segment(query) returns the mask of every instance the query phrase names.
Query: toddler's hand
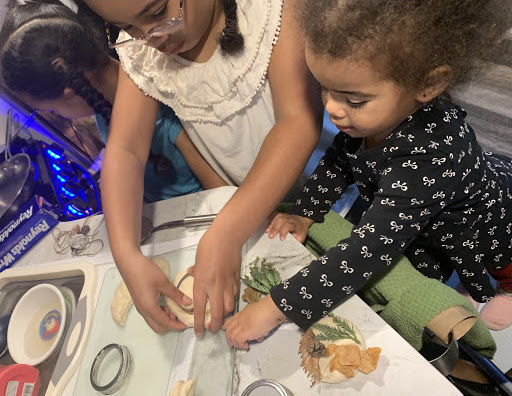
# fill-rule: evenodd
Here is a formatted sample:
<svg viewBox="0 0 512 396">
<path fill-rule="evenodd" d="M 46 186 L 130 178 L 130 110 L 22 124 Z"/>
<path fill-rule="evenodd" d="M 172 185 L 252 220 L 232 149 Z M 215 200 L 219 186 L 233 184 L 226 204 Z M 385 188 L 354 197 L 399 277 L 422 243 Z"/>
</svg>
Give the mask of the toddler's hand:
<svg viewBox="0 0 512 396">
<path fill-rule="evenodd" d="M 193 301 L 176 288 L 159 268 L 150 260 L 142 255 L 131 259 L 129 265 L 123 266 L 124 270 L 122 274 L 135 306 L 137 310 L 143 317 L 152 330 L 159 333 L 169 330 L 182 330 L 186 328 L 167 307 L 161 307 L 158 302 L 161 293 L 182 305 L 188 305 Z"/>
<path fill-rule="evenodd" d="M 302 243 L 305 241 L 309 228 L 313 222 L 313 220 L 304 217 L 274 212 L 269 219 L 269 223 L 265 231 L 268 234 L 269 238 L 273 238 L 279 234 L 280 236 L 280 240 L 284 240 L 287 234 L 291 233 L 293 237 Z"/>
<path fill-rule="evenodd" d="M 261 342 L 268 333 L 282 322 L 287 317 L 276 307 L 269 294 L 261 300 L 255 303 L 250 304 L 241 311 L 226 321 L 222 327 L 226 332 L 226 338 L 230 347 L 234 347 L 240 349 L 249 350 L 248 342 L 254 340 Z"/>
</svg>

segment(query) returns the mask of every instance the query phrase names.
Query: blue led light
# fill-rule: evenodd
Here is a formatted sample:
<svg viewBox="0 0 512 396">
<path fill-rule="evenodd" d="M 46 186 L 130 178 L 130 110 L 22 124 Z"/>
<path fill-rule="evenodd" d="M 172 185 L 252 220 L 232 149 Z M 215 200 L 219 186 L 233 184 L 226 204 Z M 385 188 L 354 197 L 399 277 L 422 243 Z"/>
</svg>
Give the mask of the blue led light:
<svg viewBox="0 0 512 396">
<path fill-rule="evenodd" d="M 31 161 L 32 165 L 34 169 L 35 174 L 34 179 L 37 182 L 39 178 L 39 171 L 37 166 L 34 161 Z"/>
<path fill-rule="evenodd" d="M 76 196 L 76 194 L 74 194 L 67 190 L 66 188 L 62 187 L 61 186 L 61 191 L 67 196 L 71 198 L 77 197 Z"/>
<path fill-rule="evenodd" d="M 46 151 L 49 156 L 55 159 L 61 159 L 62 157 L 62 155 L 56 153 L 50 149 L 47 149 Z"/>
<path fill-rule="evenodd" d="M 72 213 L 78 216 L 80 216 L 84 217 L 85 215 L 85 214 L 79 211 L 74 208 L 69 204 L 68 203 L 67 208 L 71 213 Z"/>
<path fill-rule="evenodd" d="M 59 175 L 56 176 L 59 181 L 63 183 L 67 182 L 67 180 L 61 176 Z"/>
<path fill-rule="evenodd" d="M 63 169 L 61 168 L 55 164 L 52 164 L 52 167 L 58 172 L 59 172 Z"/>
</svg>

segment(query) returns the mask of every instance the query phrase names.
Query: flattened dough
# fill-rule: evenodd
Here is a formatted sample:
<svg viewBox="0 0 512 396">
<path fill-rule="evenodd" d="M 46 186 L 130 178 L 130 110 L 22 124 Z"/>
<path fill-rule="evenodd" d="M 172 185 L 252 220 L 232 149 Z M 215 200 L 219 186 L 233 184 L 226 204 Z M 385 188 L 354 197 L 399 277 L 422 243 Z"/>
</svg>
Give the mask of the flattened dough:
<svg viewBox="0 0 512 396">
<path fill-rule="evenodd" d="M 170 393 L 169 396 L 192 396 L 194 395 L 195 387 L 195 379 L 192 379 L 185 382 L 181 380 L 177 381 Z"/>
<path fill-rule="evenodd" d="M 329 363 L 335 355 L 333 354 L 328 357 L 321 357 L 319 360 L 320 371 L 322 374 L 321 382 L 331 383 L 333 384 L 346 381 L 350 379 L 340 372 L 338 370 L 330 371 Z M 342 339 L 334 341 L 323 341 L 324 344 L 347 345 L 355 345 L 361 349 L 365 349 L 365 344 L 364 339 L 359 329 L 351 322 L 345 319 L 344 319 L 354 331 L 357 338 L 361 344 L 357 344 L 355 341 L 348 339 Z M 335 327 L 334 321 L 331 317 L 327 316 L 318 321 L 317 323 L 325 324 L 330 326 Z M 313 331 L 316 335 L 321 332 L 313 327 Z"/>
<path fill-rule="evenodd" d="M 117 288 L 113 299 L 110 306 L 111 310 L 111 314 L 114 321 L 123 327 L 125 324 L 127 315 L 130 308 L 133 304 L 131 296 L 124 281 L 121 281 Z M 169 265 L 165 260 L 161 258 L 156 257 L 151 259 L 156 265 L 160 268 L 167 278 L 169 277 Z"/>
<path fill-rule="evenodd" d="M 174 301 L 167 297 L 165 299 L 168 307 L 177 317 L 178 319 L 188 327 L 193 327 L 194 325 L 193 302 L 189 305 L 183 307 L 179 305 Z M 181 284 L 179 288 L 182 292 L 188 296 L 193 299 L 193 292 L 194 276 L 188 276 Z M 206 305 L 205 316 L 205 327 L 210 323 L 211 319 L 210 302 L 209 304 L 209 300 Z M 187 271 L 180 271 L 176 276 L 173 282 L 174 285 L 177 286 L 179 282 L 187 273 Z"/>
</svg>

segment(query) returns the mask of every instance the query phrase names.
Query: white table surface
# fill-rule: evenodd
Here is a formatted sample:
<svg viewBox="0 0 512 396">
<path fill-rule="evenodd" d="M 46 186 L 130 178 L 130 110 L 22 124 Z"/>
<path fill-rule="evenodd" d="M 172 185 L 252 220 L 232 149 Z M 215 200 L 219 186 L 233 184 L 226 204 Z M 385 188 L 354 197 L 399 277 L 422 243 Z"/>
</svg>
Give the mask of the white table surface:
<svg viewBox="0 0 512 396">
<path fill-rule="evenodd" d="M 379 395 L 461 395 L 458 390 L 357 296 L 353 296 L 333 312 L 357 324 L 365 338 L 367 347 L 377 346 L 383 349 L 377 369 L 368 375 L 358 373 L 354 379 L 338 385 L 319 384 L 310 389 L 310 383 L 300 367 L 300 357 L 298 353 L 300 330 L 292 323 L 283 325 L 261 344 L 252 344 L 249 352 L 241 351 L 237 353 L 237 377 L 240 383 L 234 395 L 240 395 L 247 385 L 260 378 L 271 378 L 277 380 L 290 389 L 295 396 L 352 394 Z M 233 187 L 224 187 L 144 206 L 144 215 L 151 218 L 155 225 L 168 221 L 181 219 L 186 216 L 217 213 L 237 189 Z M 248 241 L 246 257 L 243 262 L 244 268 L 257 256 L 266 258 L 273 263 L 287 276 L 293 275 L 296 271 L 310 262 L 313 256 L 290 235 L 285 241 L 270 240 L 261 229 Z M 100 283 L 102 274 L 112 265 L 100 265 L 112 262 L 104 223 L 100 214 L 94 217 L 90 223 L 91 229 L 96 229 L 105 246 L 97 256 L 74 259 L 70 253 L 59 255 L 55 253 L 53 237 L 48 235 L 16 264 L 14 268 L 20 268 L 44 265 L 51 262 L 89 261 L 98 264 Z M 201 235 L 205 228 L 193 229 L 178 228 L 156 232 L 145 243 L 146 255 L 161 246 L 162 242 L 185 238 L 193 240 Z M 71 230 L 75 224 L 83 225 L 83 220 L 58 224 L 61 230 Z M 271 395 L 268 391 L 257 395 Z"/>
</svg>

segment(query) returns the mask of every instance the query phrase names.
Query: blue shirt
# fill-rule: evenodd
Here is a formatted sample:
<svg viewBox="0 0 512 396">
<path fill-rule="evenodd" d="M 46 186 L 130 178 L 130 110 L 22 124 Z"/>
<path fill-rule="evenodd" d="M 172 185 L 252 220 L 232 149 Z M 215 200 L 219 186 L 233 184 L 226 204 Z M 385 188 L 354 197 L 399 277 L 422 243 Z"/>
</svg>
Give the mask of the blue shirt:
<svg viewBox="0 0 512 396">
<path fill-rule="evenodd" d="M 186 162 L 181 153 L 175 145 L 175 142 L 181 130 L 182 126 L 179 120 L 172 109 L 162 104 L 159 109 L 150 149 L 151 156 L 162 156 L 169 160 L 172 165 L 172 169 L 164 173 L 158 173 L 154 163 L 148 162 L 145 168 L 144 183 L 144 197 L 146 201 L 151 202 L 162 200 L 197 192 L 204 189 Z M 94 117 L 100 134 L 106 144 L 109 128 L 103 116 L 95 113 Z"/>
</svg>

